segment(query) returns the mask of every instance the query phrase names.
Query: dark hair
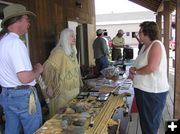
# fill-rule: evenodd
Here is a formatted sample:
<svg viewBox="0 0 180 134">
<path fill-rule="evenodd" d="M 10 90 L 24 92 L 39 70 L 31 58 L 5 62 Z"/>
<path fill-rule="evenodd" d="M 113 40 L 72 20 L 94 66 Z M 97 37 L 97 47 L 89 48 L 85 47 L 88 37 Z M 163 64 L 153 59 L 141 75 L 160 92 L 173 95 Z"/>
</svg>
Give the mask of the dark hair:
<svg viewBox="0 0 180 134">
<path fill-rule="evenodd" d="M 108 36 L 108 33 L 106 32 L 104 32 L 104 36 Z"/>
<path fill-rule="evenodd" d="M 9 19 L 5 21 L 2 27 L 2 30 L 0 32 L 0 39 L 2 39 L 5 34 L 10 32 L 8 30 L 8 28 L 7 30 L 8 26 L 9 26 L 16 22 L 22 18 L 22 14 L 21 16 L 17 16 Z"/>
<path fill-rule="evenodd" d="M 98 33 L 95 35 L 100 36 L 104 33 L 102 33 L 98 34 Z"/>
<path fill-rule="evenodd" d="M 144 21 L 146 22 L 142 22 L 139 26 L 140 26 L 140 32 L 143 32 L 144 35 L 149 37 L 151 41 L 155 40 L 159 40 L 160 38 L 160 34 L 159 29 L 157 23 L 156 23 L 152 21 Z"/>
</svg>

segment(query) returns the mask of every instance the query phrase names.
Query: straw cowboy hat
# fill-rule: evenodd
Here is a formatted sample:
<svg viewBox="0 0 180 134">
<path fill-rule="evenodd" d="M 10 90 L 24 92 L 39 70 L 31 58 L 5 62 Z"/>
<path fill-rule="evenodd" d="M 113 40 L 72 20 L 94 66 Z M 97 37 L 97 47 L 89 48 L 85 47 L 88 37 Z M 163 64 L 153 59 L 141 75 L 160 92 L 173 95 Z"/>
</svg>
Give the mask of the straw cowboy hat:
<svg viewBox="0 0 180 134">
<path fill-rule="evenodd" d="M 5 22 L 6 21 L 11 18 L 23 15 L 37 16 L 32 12 L 31 11 L 27 11 L 25 6 L 18 4 L 13 4 L 8 6 L 3 9 L 4 17 L 4 18 L 1 23 L 1 26 L 2 28 Z"/>
</svg>

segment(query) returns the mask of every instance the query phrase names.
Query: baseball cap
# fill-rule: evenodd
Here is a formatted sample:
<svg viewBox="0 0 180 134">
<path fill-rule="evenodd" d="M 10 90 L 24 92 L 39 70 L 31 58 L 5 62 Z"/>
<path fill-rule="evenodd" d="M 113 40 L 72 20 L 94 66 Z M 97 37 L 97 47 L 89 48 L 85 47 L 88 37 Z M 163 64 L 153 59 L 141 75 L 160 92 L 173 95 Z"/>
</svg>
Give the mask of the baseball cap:
<svg viewBox="0 0 180 134">
<path fill-rule="evenodd" d="M 123 34 L 124 34 L 124 32 L 121 28 L 119 31 L 118 29 L 118 33 Z"/>
<path fill-rule="evenodd" d="M 104 31 L 102 29 L 98 29 L 96 32 L 96 34 L 102 34 Z"/>
</svg>

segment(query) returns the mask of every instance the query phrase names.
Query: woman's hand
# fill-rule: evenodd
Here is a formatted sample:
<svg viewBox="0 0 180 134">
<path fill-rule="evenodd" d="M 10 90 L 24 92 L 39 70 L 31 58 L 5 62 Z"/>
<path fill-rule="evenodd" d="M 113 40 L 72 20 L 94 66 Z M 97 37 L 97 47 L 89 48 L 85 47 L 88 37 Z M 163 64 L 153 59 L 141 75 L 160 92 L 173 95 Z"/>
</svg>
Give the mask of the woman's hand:
<svg viewBox="0 0 180 134">
<path fill-rule="evenodd" d="M 48 86 L 47 91 L 47 95 L 49 98 L 53 98 L 54 94 L 52 87 Z"/>
<path fill-rule="evenodd" d="M 137 69 L 134 67 L 132 67 L 129 69 L 129 73 L 133 75 L 137 75 L 136 74 Z"/>
<path fill-rule="evenodd" d="M 129 72 L 128 79 L 129 79 L 133 80 L 134 76 L 130 73 Z"/>
<path fill-rule="evenodd" d="M 135 74 L 136 76 L 136 70 L 138 70 L 134 67 L 131 67 L 129 70 L 129 74 L 128 78 L 132 80 L 134 77 Z"/>
</svg>

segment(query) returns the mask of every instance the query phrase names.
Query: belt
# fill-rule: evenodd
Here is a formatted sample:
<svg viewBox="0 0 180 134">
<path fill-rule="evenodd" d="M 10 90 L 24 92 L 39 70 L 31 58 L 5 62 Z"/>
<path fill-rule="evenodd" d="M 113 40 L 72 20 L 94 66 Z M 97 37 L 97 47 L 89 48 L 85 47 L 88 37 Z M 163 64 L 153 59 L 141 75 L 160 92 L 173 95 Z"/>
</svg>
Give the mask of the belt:
<svg viewBox="0 0 180 134">
<path fill-rule="evenodd" d="M 34 86 L 29 85 L 19 85 L 21 86 L 11 87 L 6 87 L 4 88 L 10 89 L 19 90 L 23 89 L 27 89 Z"/>
<path fill-rule="evenodd" d="M 121 48 L 120 48 L 114 48 L 112 49 L 121 50 Z"/>
<path fill-rule="evenodd" d="M 29 102 L 29 107 L 28 108 L 29 114 L 31 114 L 35 112 L 36 112 L 36 105 L 35 100 L 37 100 L 36 96 L 36 92 L 34 86 L 28 85 L 19 85 L 21 86 L 11 87 L 3 87 L 7 89 L 8 89 L 12 90 L 11 89 L 15 90 L 28 89 L 28 88 L 31 89 L 30 95 L 29 97 L 29 101 L 28 104 Z"/>
</svg>

